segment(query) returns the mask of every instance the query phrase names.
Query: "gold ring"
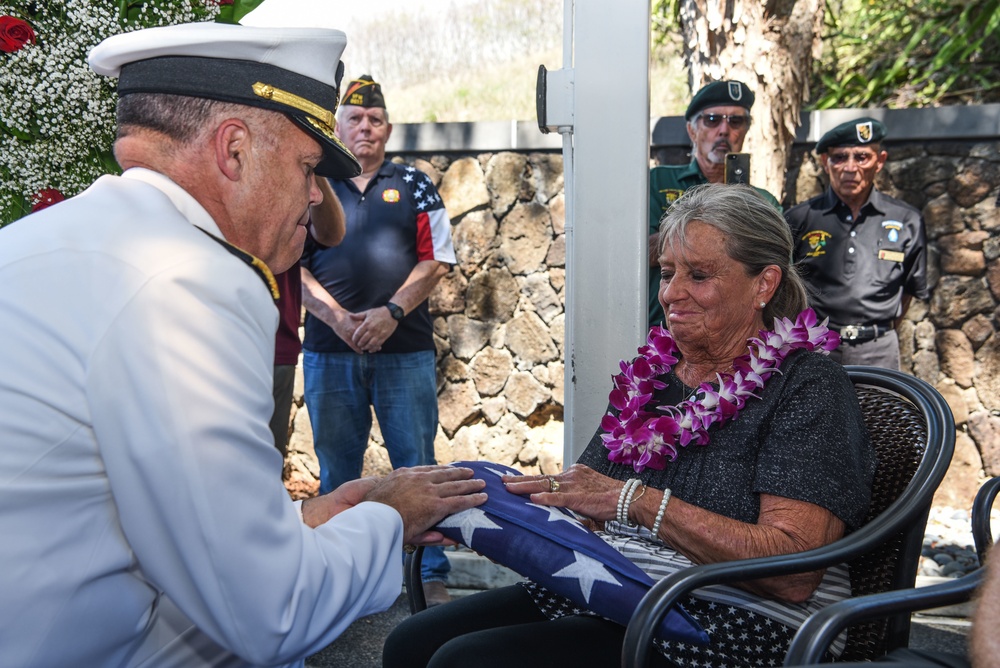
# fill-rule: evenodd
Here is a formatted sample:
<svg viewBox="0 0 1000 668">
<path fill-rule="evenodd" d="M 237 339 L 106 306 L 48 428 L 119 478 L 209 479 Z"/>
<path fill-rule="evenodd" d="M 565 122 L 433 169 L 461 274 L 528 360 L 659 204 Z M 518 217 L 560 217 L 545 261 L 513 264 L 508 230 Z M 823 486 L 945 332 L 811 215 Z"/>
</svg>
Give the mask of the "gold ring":
<svg viewBox="0 0 1000 668">
<path fill-rule="evenodd" d="M 558 492 L 560 488 L 560 481 L 556 480 L 554 476 L 549 476 L 548 479 L 549 480 L 550 492 Z"/>
<path fill-rule="evenodd" d="M 414 553 L 416 550 L 416 546 L 412 544 L 404 544 L 403 549 L 405 553 L 410 554 Z"/>
</svg>

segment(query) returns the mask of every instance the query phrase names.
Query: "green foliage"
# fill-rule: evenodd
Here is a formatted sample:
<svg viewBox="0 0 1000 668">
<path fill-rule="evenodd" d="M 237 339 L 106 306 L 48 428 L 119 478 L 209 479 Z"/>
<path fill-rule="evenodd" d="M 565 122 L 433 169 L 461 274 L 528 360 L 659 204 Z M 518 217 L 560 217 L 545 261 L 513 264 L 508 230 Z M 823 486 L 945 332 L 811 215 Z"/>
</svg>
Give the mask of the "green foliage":
<svg viewBox="0 0 1000 668">
<path fill-rule="evenodd" d="M 219 13 L 216 18 L 216 21 L 224 23 L 237 23 L 246 15 L 259 6 L 265 0 L 236 0 L 232 3 L 227 5 L 220 3 Z"/>
<path fill-rule="evenodd" d="M 653 0 L 651 14 L 651 31 L 653 43 L 661 45 L 669 43 L 672 37 L 678 33 L 681 27 L 680 14 L 681 0 Z"/>
<path fill-rule="evenodd" d="M 839 107 L 912 107 L 993 102 L 1000 101 L 1000 0 L 827 0 L 824 8 L 823 57 L 814 64 L 811 107 L 819 109 Z M 680 0 L 653 0 L 651 17 L 653 43 L 668 44 L 680 30 Z"/>
<path fill-rule="evenodd" d="M 838 107 L 915 107 L 1000 101 L 1000 0 L 901 0 L 891 3 L 880 0 L 827 0 L 824 31 L 824 52 L 814 71 L 812 106 L 818 109 Z"/>
</svg>

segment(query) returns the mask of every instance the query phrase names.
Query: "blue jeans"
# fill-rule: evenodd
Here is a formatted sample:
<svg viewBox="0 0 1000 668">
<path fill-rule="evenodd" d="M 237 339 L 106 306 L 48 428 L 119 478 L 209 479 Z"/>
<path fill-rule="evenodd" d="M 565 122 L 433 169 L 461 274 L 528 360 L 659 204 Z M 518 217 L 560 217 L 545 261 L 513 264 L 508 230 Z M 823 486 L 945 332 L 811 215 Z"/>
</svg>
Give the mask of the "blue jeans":
<svg viewBox="0 0 1000 668">
<path fill-rule="evenodd" d="M 320 466 L 320 494 L 326 494 L 346 482 L 360 477 L 372 425 L 371 408 L 374 408 L 393 469 L 435 463 L 433 446 L 438 422 L 435 351 L 394 354 L 319 353 L 303 350 L 304 394 L 314 435 L 314 446 Z M 423 580 L 445 580 L 451 567 L 441 548 L 427 548 L 422 561 Z"/>
</svg>

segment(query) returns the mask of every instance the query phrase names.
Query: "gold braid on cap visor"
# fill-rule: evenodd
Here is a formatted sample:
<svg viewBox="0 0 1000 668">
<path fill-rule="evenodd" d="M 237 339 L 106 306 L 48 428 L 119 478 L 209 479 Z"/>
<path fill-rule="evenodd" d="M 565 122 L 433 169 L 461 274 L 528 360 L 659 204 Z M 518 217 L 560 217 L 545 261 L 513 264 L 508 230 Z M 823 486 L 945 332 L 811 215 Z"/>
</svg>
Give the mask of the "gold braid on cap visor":
<svg viewBox="0 0 1000 668">
<path fill-rule="evenodd" d="M 339 144 L 341 143 L 334 133 L 335 122 L 334 115 L 336 108 L 336 102 L 333 110 L 328 110 L 304 98 L 261 82 L 256 82 L 252 87 L 255 94 L 263 98 L 286 105 L 308 114 L 307 121 L 314 127 L 330 139 Z"/>
</svg>

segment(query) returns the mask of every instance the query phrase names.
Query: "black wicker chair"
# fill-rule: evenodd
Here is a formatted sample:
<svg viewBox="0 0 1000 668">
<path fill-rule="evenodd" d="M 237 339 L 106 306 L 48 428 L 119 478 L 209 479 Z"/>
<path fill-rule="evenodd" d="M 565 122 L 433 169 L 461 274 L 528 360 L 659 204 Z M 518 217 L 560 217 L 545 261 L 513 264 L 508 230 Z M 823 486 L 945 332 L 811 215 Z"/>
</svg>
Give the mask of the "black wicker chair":
<svg viewBox="0 0 1000 668">
<path fill-rule="evenodd" d="M 641 601 L 628 626 L 623 647 L 622 666 L 633 667 L 646 666 L 654 630 L 671 607 L 689 593 L 705 585 L 732 583 L 766 577 L 811 571 L 846 562 L 850 565 L 853 597 L 914 586 L 925 526 L 933 495 L 948 469 L 954 449 L 955 433 L 953 414 L 939 393 L 926 382 L 897 371 L 871 367 L 845 366 L 855 387 L 878 458 L 871 505 L 865 526 L 828 546 L 796 554 L 696 566 L 660 580 Z M 842 660 L 863 660 L 876 657 L 908 643 L 910 618 L 907 613 L 850 627 Z"/>
<path fill-rule="evenodd" d="M 422 586 L 421 569 L 421 564 L 424 547 L 420 546 L 413 553 L 407 554 L 404 563 L 404 576 L 408 601 L 411 614 L 414 614 L 427 608 L 426 601 Z"/>
<path fill-rule="evenodd" d="M 847 626 L 864 621 L 966 602 L 970 599 L 983 577 L 984 569 L 978 569 L 968 575 L 946 582 L 921 588 L 890 591 L 858 598 L 851 598 L 829 606 L 807 620 L 798 631 L 789 647 L 784 666 L 812 665 L 817 664 L 834 638 Z M 983 565 L 986 552 L 994 544 L 990 523 L 990 512 L 1000 489 L 1000 477 L 994 477 L 986 482 L 978 492 L 972 508 L 972 529 L 979 560 Z"/>
</svg>

